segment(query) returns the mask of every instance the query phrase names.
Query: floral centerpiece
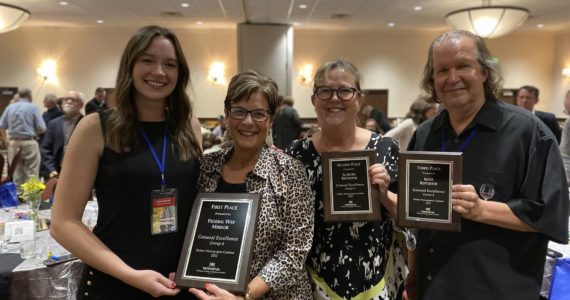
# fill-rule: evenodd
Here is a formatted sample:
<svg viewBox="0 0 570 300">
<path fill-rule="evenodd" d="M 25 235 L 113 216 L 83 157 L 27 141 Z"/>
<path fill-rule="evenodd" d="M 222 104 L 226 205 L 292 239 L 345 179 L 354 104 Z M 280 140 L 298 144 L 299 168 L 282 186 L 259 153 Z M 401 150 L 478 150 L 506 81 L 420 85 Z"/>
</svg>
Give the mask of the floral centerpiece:
<svg viewBox="0 0 570 300">
<path fill-rule="evenodd" d="M 34 177 L 30 177 L 24 184 L 21 184 L 22 196 L 23 201 L 28 203 L 33 215 L 32 217 L 34 221 L 38 222 L 38 211 L 41 204 L 41 200 L 40 193 L 45 189 L 45 185 Z"/>
</svg>

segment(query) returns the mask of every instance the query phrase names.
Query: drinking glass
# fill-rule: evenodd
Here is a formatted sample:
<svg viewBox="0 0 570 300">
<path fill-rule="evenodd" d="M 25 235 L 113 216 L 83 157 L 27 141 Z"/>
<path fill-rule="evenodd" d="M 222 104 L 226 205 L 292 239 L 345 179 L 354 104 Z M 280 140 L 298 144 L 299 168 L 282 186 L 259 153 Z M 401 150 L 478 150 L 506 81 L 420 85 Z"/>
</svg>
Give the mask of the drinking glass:
<svg viewBox="0 0 570 300">
<path fill-rule="evenodd" d="M 490 184 L 482 184 L 479 191 L 481 196 L 484 200 L 488 200 L 494 197 L 495 191 L 494 186 Z"/>
<path fill-rule="evenodd" d="M 22 259 L 30 259 L 35 258 L 36 250 L 36 243 L 35 239 L 30 241 L 24 241 L 20 242 L 19 248 L 20 252 L 20 255 Z"/>
<path fill-rule="evenodd" d="M 7 252 L 7 248 L 8 240 L 10 239 L 10 235 L 5 229 L 5 222 L 0 222 L 0 253 L 5 253 Z"/>
</svg>

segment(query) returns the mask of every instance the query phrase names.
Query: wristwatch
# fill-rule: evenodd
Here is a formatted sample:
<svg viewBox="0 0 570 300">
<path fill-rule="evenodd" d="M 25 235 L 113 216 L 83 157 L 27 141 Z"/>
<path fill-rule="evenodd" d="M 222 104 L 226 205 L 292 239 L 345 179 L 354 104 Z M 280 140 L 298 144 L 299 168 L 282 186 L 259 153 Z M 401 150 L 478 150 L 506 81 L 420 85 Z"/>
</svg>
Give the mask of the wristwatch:
<svg viewBox="0 0 570 300">
<path fill-rule="evenodd" d="M 244 300 L 255 300 L 255 299 L 252 293 L 248 288 L 247 291 L 244 297 Z"/>
</svg>

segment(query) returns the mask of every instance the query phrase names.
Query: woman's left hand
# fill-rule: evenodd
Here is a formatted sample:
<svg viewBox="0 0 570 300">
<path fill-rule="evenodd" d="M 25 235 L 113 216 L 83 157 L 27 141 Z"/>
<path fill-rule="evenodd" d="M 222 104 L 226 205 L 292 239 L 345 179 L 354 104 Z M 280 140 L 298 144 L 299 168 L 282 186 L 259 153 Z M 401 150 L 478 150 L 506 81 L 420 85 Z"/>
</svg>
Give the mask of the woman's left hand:
<svg viewBox="0 0 570 300">
<path fill-rule="evenodd" d="M 386 193 L 387 192 L 390 181 L 390 176 L 387 170 L 383 164 L 377 163 L 376 163 L 369 168 L 369 176 L 372 183 L 378 185 L 380 192 Z"/>
<path fill-rule="evenodd" d="M 238 296 L 234 295 L 226 290 L 220 288 L 214 284 L 210 284 L 206 283 L 204 287 L 206 291 L 205 292 L 201 290 L 194 288 L 189 289 L 189 292 L 193 294 L 197 297 L 202 300 L 242 300 L 245 298 Z"/>
</svg>

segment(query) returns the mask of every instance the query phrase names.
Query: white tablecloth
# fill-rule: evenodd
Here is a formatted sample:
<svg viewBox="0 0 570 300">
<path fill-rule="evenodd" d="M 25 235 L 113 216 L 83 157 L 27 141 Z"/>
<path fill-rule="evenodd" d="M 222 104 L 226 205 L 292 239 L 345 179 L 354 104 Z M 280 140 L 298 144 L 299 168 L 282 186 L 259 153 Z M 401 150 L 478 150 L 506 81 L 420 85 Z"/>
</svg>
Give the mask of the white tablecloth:
<svg viewBox="0 0 570 300">
<path fill-rule="evenodd" d="M 83 263 L 78 259 L 50 266 L 45 266 L 42 261 L 47 258 L 48 251 L 55 255 L 62 256 L 70 253 L 50 237 L 49 231 L 36 232 L 36 257 L 24 261 L 13 270 L 11 286 L 11 296 L 12 300 L 36 299 L 75 299 L 83 268 Z M 97 203 L 90 201 L 87 205 L 83 217 L 83 222 L 89 226 L 94 226 L 97 218 Z M 11 221 L 14 219 L 14 215 L 19 211 L 27 211 L 27 205 L 23 205 L 18 207 L 10 209 L 1 209 L 0 214 L 0 220 Z M 18 253 L 19 249 L 19 244 L 8 244 L 9 252 Z M 38 213 L 42 217 L 51 218 L 51 210 L 45 210 Z"/>
<path fill-rule="evenodd" d="M 541 291 L 541 296 L 548 299 L 551 284 L 552 270 L 555 262 L 555 258 L 547 257 L 546 259 L 544 271 L 544 277 L 542 286 Z M 562 257 L 566 258 L 570 258 L 570 244 L 563 245 L 565 244 L 560 244 L 553 242 L 549 242 L 548 248 L 556 251 L 562 254 Z M 569 232 L 570 230 L 570 217 L 569 219 Z M 570 242 L 570 235 L 569 240 Z"/>
</svg>

